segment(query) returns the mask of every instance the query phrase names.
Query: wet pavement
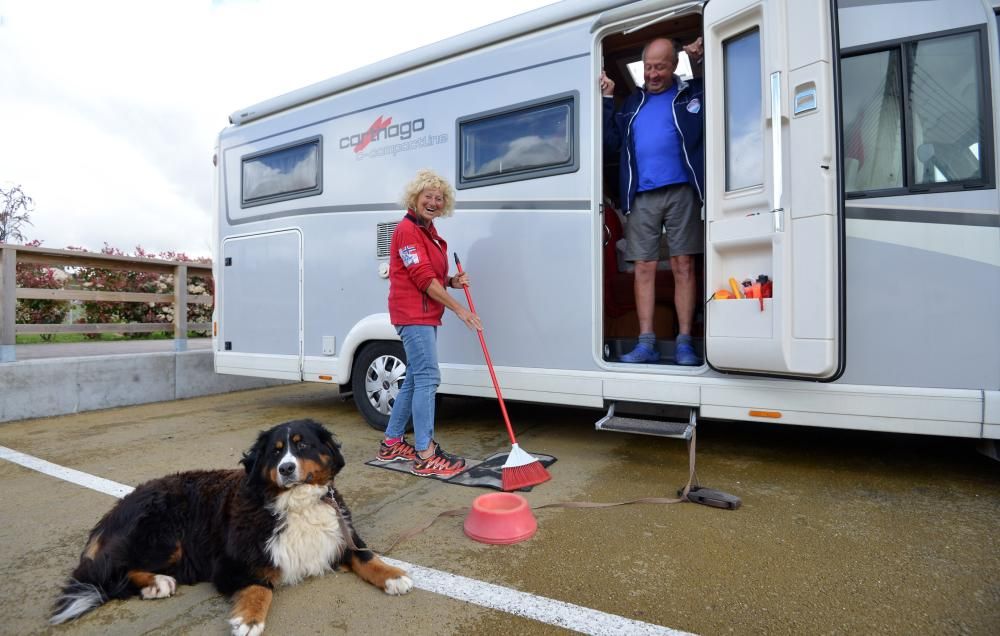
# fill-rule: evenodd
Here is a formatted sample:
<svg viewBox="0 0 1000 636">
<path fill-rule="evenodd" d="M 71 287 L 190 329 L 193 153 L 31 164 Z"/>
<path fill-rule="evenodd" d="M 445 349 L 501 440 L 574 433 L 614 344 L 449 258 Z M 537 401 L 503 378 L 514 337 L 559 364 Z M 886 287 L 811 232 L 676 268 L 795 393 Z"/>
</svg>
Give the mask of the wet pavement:
<svg viewBox="0 0 1000 636">
<path fill-rule="evenodd" d="M 1000 634 L 1000 464 L 978 454 L 969 440 L 705 421 L 698 426 L 698 474 L 703 484 L 741 496 L 744 505 L 734 512 L 693 505 L 633 505 L 600 509 L 547 509 L 535 511 L 540 530 L 529 541 L 509 546 L 482 545 L 463 536 L 461 517 L 444 518 L 391 550 L 395 559 L 644 622 L 699 634 Z M 483 491 L 364 466 L 381 438 L 333 388 L 316 385 L 287 386 L 0 425 L 0 445 L 64 466 L 128 485 L 179 470 L 233 467 L 261 429 L 291 418 L 312 417 L 325 423 L 340 437 L 348 464 L 338 481 L 361 535 L 376 549 L 386 548 L 400 534 L 446 510 L 467 506 Z M 112 602 L 72 624 L 49 629 L 44 617 L 60 583 L 76 563 L 89 529 L 115 501 L 113 497 L 0 460 L 0 598 L 1 634 L 227 634 L 228 603 L 205 584 L 182 588 L 171 600 Z M 522 448 L 556 456 L 551 480 L 524 495 L 534 505 L 563 501 L 617 501 L 671 495 L 686 481 L 687 453 L 682 441 L 593 431 L 598 411 L 509 403 Z M 401 598 L 389 597 L 349 574 L 336 574 L 277 591 L 266 633 L 559 634 L 564 629 L 418 589 Z M 510 447 L 494 401 L 445 398 L 440 405 L 436 436 L 447 450 L 478 459 Z"/>
</svg>

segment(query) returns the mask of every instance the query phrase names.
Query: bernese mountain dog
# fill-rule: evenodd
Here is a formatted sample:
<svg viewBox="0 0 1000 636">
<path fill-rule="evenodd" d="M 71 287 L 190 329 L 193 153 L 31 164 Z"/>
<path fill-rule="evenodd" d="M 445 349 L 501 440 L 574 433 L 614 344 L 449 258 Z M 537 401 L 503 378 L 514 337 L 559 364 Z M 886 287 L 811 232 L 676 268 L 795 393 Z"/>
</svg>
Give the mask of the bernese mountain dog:
<svg viewBox="0 0 1000 636">
<path fill-rule="evenodd" d="M 221 593 L 232 596 L 231 631 L 236 636 L 257 636 L 263 632 L 274 588 L 335 570 L 351 571 L 391 595 L 405 594 L 413 585 L 405 571 L 385 563 L 367 547 L 352 525 L 351 513 L 333 482 L 345 463 L 338 442 L 326 428 L 311 419 L 287 421 L 259 434 L 254 446 L 241 457 L 242 469 L 181 472 L 141 484 L 106 514 L 92 530 L 79 562 L 56 602 L 49 622 L 56 624 L 72 620 L 112 599 L 124 599 L 138 595 L 147 600 L 173 596 L 177 585 L 211 581 Z"/>
</svg>

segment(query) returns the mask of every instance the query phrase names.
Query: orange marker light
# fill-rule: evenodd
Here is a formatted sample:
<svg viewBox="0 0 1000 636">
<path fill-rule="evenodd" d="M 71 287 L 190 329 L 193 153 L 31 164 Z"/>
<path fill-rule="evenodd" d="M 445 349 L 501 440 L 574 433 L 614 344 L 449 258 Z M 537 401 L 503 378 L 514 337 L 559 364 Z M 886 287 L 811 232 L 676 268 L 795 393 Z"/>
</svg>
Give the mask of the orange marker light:
<svg viewBox="0 0 1000 636">
<path fill-rule="evenodd" d="M 760 417 L 774 419 L 779 419 L 783 416 L 780 412 L 774 411 L 770 411 L 750 410 L 748 414 L 752 417 Z"/>
<path fill-rule="evenodd" d="M 330 381 L 332 380 L 332 376 L 324 375 L 320 375 L 317 377 L 321 380 Z"/>
</svg>

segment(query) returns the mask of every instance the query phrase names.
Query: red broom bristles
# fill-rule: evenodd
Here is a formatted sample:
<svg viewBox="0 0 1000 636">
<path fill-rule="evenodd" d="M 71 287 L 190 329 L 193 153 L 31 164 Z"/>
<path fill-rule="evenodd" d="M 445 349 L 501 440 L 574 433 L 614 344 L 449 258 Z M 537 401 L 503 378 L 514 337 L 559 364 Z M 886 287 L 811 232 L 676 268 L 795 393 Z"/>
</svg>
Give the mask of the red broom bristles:
<svg viewBox="0 0 1000 636">
<path fill-rule="evenodd" d="M 534 456 L 520 448 L 516 441 L 513 441 L 511 451 L 502 469 L 502 490 L 507 491 L 514 490 L 542 483 L 548 480 L 551 476 L 545 468 Z"/>
<path fill-rule="evenodd" d="M 502 491 L 511 491 L 543 483 L 547 481 L 551 478 L 550 474 L 541 463 L 536 460 L 534 462 L 521 466 L 503 468 L 501 472 L 502 476 Z"/>
</svg>

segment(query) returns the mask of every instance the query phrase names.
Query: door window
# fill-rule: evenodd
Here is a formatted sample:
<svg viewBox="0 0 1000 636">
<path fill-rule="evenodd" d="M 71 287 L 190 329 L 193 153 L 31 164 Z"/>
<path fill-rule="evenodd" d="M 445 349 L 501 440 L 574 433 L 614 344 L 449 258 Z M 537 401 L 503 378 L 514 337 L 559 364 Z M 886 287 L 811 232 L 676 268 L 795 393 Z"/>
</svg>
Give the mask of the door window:
<svg viewBox="0 0 1000 636">
<path fill-rule="evenodd" d="M 756 29 L 723 42 L 725 99 L 726 141 L 726 191 L 732 191 L 757 186 L 763 184 L 764 149 L 763 145 L 760 34 Z"/>
</svg>

